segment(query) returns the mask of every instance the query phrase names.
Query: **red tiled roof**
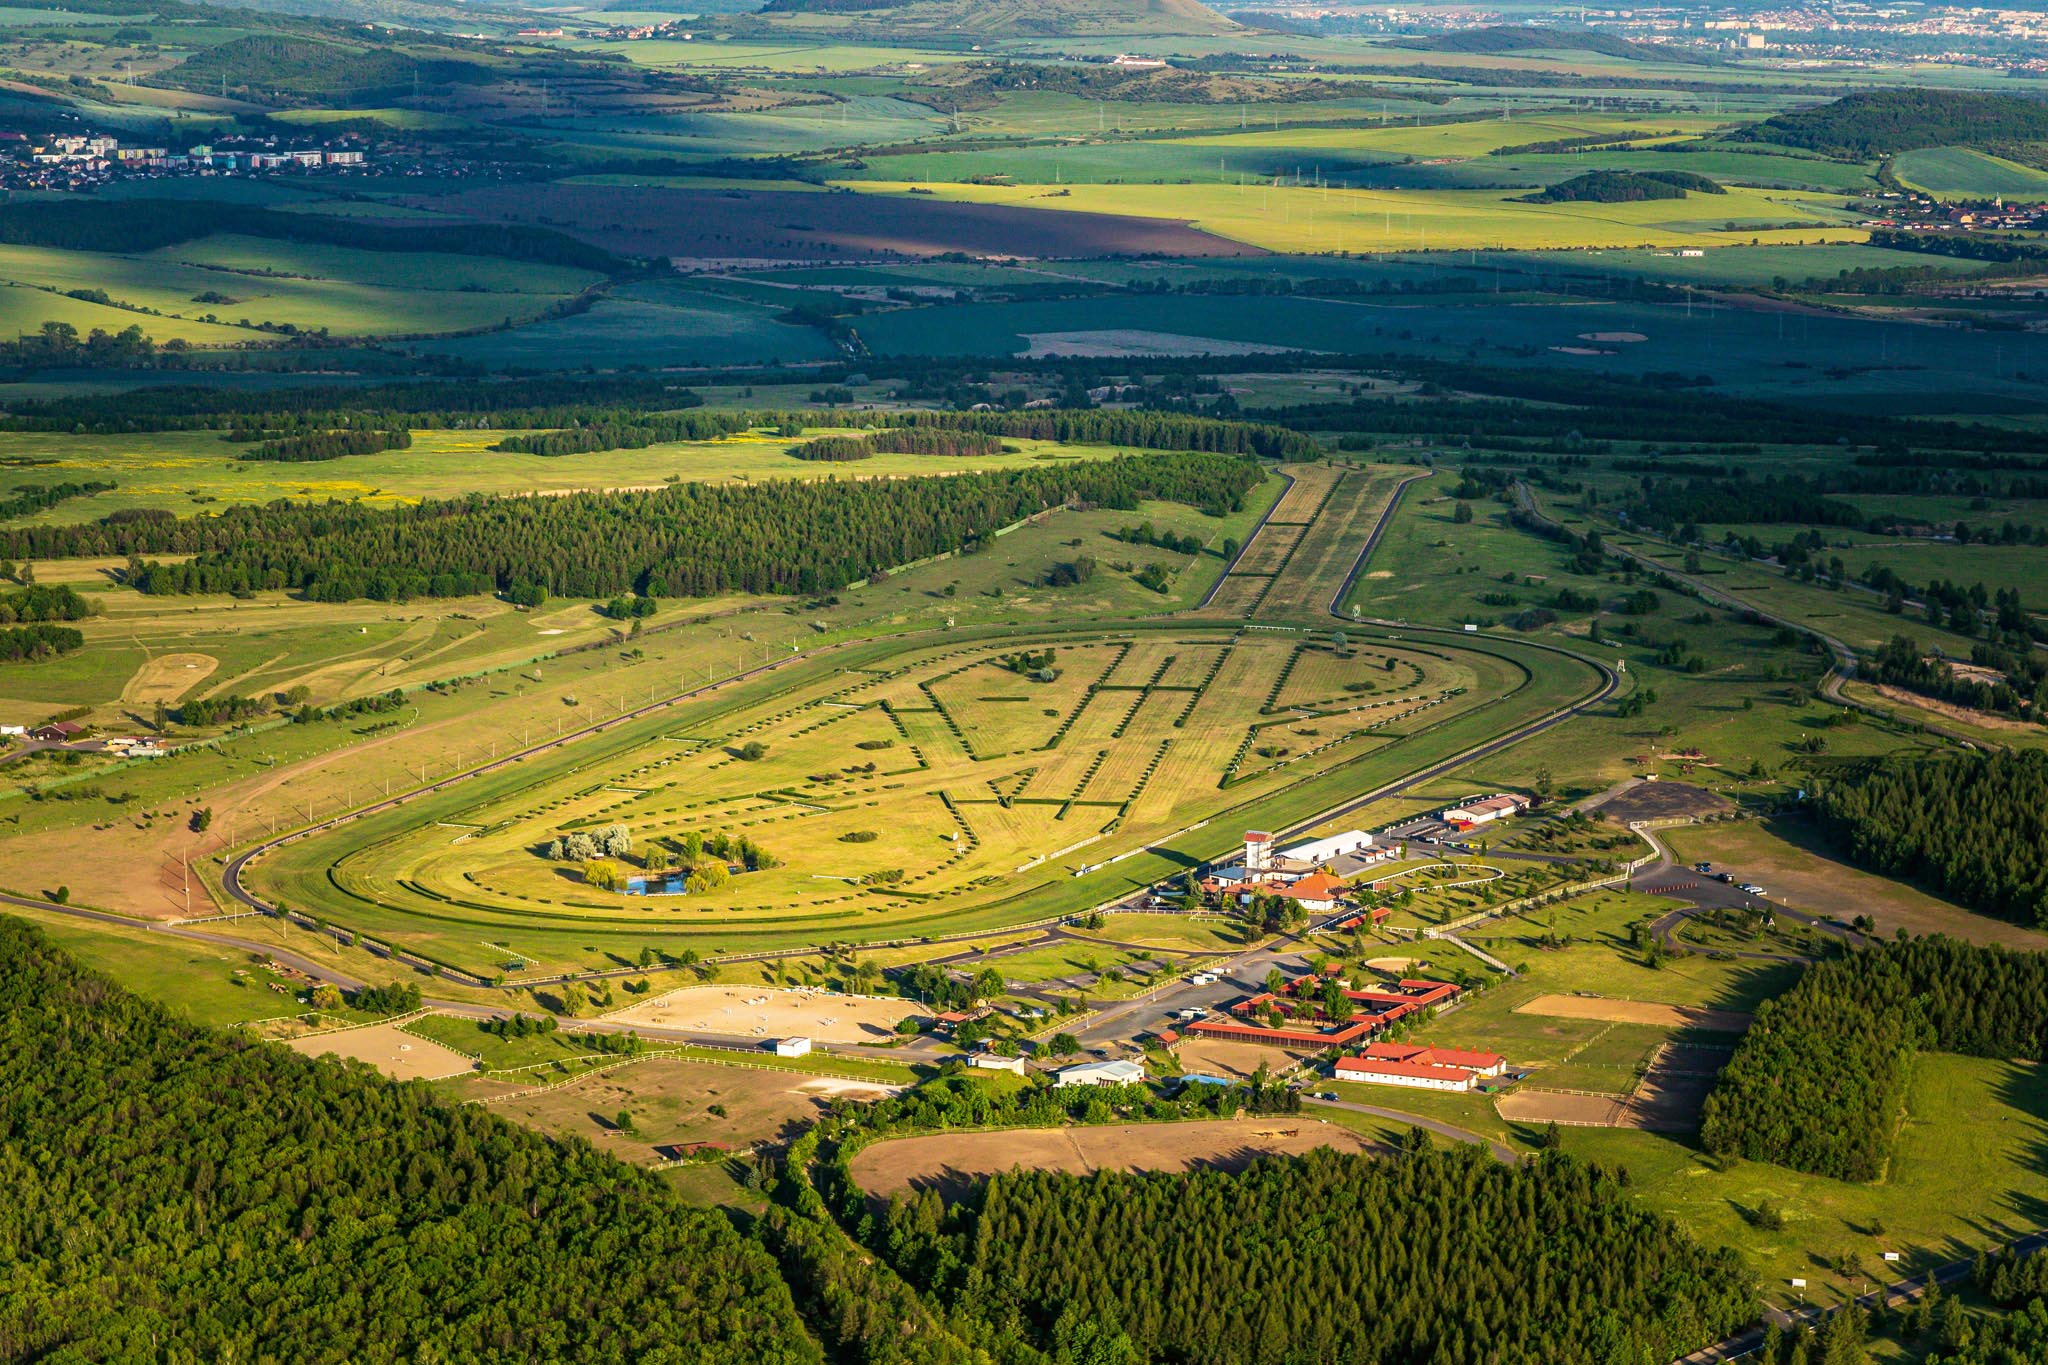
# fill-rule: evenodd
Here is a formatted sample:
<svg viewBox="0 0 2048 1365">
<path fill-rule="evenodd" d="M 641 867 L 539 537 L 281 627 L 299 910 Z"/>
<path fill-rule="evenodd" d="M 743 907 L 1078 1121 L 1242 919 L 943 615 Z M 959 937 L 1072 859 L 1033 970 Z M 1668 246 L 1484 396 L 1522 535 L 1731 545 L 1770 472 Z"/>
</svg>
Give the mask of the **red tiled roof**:
<svg viewBox="0 0 2048 1365">
<path fill-rule="evenodd" d="M 1312 900 L 1333 900 L 1345 885 L 1341 880 L 1319 871 L 1303 877 L 1291 884 L 1269 889 L 1270 894 L 1283 897 Z"/>
<path fill-rule="evenodd" d="M 1263 1043 L 1279 1046 L 1300 1046 L 1314 1048 L 1341 1047 L 1369 1035 L 1379 1027 L 1378 1021 L 1369 1019 L 1355 1022 L 1343 1029 L 1324 1031 L 1301 1028 L 1267 1028 L 1259 1025 L 1218 1020 L 1205 1020 L 1188 1025 L 1187 1034 Z"/>
<path fill-rule="evenodd" d="M 1420 1045 L 1376 1042 L 1367 1045 L 1360 1056 L 1365 1060 L 1443 1068 L 1490 1069 L 1503 1061 L 1500 1056 L 1487 1052 Z"/>
</svg>

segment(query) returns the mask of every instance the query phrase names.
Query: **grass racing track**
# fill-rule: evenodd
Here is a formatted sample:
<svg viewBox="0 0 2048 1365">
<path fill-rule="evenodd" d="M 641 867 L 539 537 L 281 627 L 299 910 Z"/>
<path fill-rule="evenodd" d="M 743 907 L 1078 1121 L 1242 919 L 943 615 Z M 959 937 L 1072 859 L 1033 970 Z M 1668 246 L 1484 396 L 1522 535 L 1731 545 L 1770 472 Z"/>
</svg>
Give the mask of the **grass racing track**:
<svg viewBox="0 0 2048 1365">
<path fill-rule="evenodd" d="M 1591 666 L 1517 642 L 1347 628 L 1348 662 L 1316 634 L 1160 622 L 1116 630 L 949 636 L 940 647 L 883 640 L 800 661 L 711 698 L 631 722 L 278 848 L 241 870 L 258 896 L 485 976 L 513 951 L 557 969 L 615 966 L 646 948 L 708 955 L 993 930 L 1083 911 L 1227 851 L 1246 826 L 1291 826 L 1574 705 L 1602 682 Z M 729 891 L 700 897 L 628 897 L 597 891 L 532 851 L 560 828 L 618 820 L 639 838 L 741 832 L 782 858 L 784 867 L 736 878 Z M 1026 703 L 988 660 L 1012 649 L 1057 648 L 1063 677 Z M 1387 678 L 1385 698 L 1342 691 L 1345 669 Z M 764 736 L 769 756 L 747 765 L 727 750 Z M 840 879 L 899 868 L 900 884 L 857 886 Z M 1206 692 L 1182 681 L 1210 669 Z M 844 774 L 872 760 L 877 772 Z M 1286 709 L 1264 714 L 1269 695 Z"/>
</svg>

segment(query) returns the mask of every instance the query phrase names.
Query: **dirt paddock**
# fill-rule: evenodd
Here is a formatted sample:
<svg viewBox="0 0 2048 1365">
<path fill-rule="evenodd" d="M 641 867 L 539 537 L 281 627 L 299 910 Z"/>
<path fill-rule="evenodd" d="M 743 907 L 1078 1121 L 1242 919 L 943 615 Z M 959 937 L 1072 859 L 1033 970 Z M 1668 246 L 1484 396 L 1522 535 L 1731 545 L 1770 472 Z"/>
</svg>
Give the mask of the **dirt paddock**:
<svg viewBox="0 0 2048 1365">
<path fill-rule="evenodd" d="M 1372 1151 L 1373 1145 L 1353 1131 L 1299 1114 L 1195 1122 L 938 1134 L 881 1142 L 865 1148 L 852 1160 L 854 1177 L 869 1194 L 884 1197 L 901 1190 L 936 1188 L 951 1198 L 989 1175 L 1020 1168 L 1087 1174 L 1099 1170 L 1134 1171 L 1180 1171 L 1201 1167 L 1236 1170 L 1262 1155 L 1298 1155 L 1321 1147 L 1350 1152 Z"/>
<path fill-rule="evenodd" d="M 1243 1079 L 1253 1076 L 1262 1063 L 1275 1072 L 1311 1055 L 1308 1051 L 1277 1048 L 1256 1043 L 1203 1038 L 1198 1035 L 1186 1038 L 1177 1049 L 1176 1055 L 1184 1071 Z"/>
<path fill-rule="evenodd" d="M 1611 1000 L 1600 997 L 1550 994 L 1537 997 L 1515 1008 L 1516 1013 L 1617 1023 L 1697 1028 L 1717 1032 L 1741 1032 L 1747 1029 L 1751 1016 L 1742 1012 L 1699 1007 L 1679 1006 L 1649 1002 Z"/>
<path fill-rule="evenodd" d="M 330 1055 L 369 1063 L 392 1078 L 402 1080 L 420 1079 L 433 1080 L 464 1074 L 475 1069 L 471 1059 L 438 1043 L 403 1031 L 395 1025 L 375 1025 L 325 1034 L 316 1034 L 289 1041 L 286 1045 L 307 1056 Z"/>
<path fill-rule="evenodd" d="M 786 1141 L 824 1113 L 836 1095 L 871 1100 L 892 1092 L 892 1087 L 786 1071 L 655 1057 L 551 1087 L 503 1097 L 490 1106 L 496 1114 L 550 1133 L 580 1137 L 623 1159 L 639 1162 L 657 1158 L 663 1145 L 715 1141 L 740 1151 L 762 1142 Z M 632 1129 L 620 1129 L 616 1120 L 621 1111 L 633 1115 Z"/>
<path fill-rule="evenodd" d="M 803 1035 L 821 1043 L 879 1042 L 895 1037 L 895 1025 L 907 1016 L 923 1016 L 923 1009 L 908 1001 L 851 996 L 815 991 L 781 990 L 756 987 L 706 986 L 684 988 L 607 1016 L 611 1022 L 764 1040 Z"/>
<path fill-rule="evenodd" d="M 1514 1122 L 1628 1128 L 1657 1132 L 1686 1132 L 1698 1129 L 1704 1101 L 1729 1054 L 1726 1049 L 1668 1043 L 1657 1050 L 1640 1084 L 1631 1096 L 1608 1096 L 1524 1088 L 1501 1098 L 1495 1106 L 1501 1117 Z"/>
<path fill-rule="evenodd" d="M 1565 1125 L 1612 1127 L 1627 1127 L 1631 1103 L 1624 1097 L 1526 1089 L 1502 1097 L 1495 1106 L 1501 1117 L 1513 1122 L 1543 1124 L 1554 1122 Z"/>
<path fill-rule="evenodd" d="M 1733 803 L 1716 793 L 1684 782 L 1639 780 L 1607 795 L 1587 808 L 1605 812 L 1609 819 L 1621 823 L 1659 819 L 1708 817 L 1723 814 L 1733 809 Z"/>
</svg>

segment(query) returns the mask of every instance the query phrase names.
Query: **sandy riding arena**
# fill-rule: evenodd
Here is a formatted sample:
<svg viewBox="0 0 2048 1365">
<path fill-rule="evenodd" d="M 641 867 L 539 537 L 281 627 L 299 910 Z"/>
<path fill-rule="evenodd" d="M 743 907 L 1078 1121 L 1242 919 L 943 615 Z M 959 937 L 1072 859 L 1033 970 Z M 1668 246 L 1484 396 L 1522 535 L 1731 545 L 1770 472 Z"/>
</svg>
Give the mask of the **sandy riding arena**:
<svg viewBox="0 0 2048 1365">
<path fill-rule="evenodd" d="M 1513 1122 L 1544 1124 L 1553 1122 L 1569 1126 L 1629 1127 L 1630 1103 L 1626 1097 L 1597 1095 L 1537 1090 L 1521 1090 L 1499 1099 L 1496 1108 L 1501 1117 Z"/>
<path fill-rule="evenodd" d="M 1262 1155 L 1298 1155 L 1323 1146 L 1352 1153 L 1373 1150 L 1370 1142 L 1350 1130 L 1298 1114 L 1195 1122 L 938 1134 L 887 1141 L 868 1146 L 854 1157 L 852 1173 L 869 1194 L 885 1197 L 899 1190 L 932 1186 L 958 1190 L 986 1176 L 1019 1167 L 1085 1174 L 1098 1170 L 1180 1171 L 1199 1166 L 1235 1169 Z"/>
<path fill-rule="evenodd" d="M 1751 1016 L 1741 1012 L 1706 1008 L 1677 1006 L 1647 1002 L 1609 1000 L 1597 997 L 1552 994 L 1537 997 L 1515 1008 L 1516 1013 L 1620 1023 L 1696 1028 L 1720 1032 L 1741 1032 L 1747 1029 Z"/>
<path fill-rule="evenodd" d="M 764 1040 L 792 1036 L 807 1036 L 820 1043 L 872 1043 L 892 1039 L 897 1023 L 907 1017 L 925 1015 L 920 1007 L 908 1001 L 849 996 L 825 992 L 742 987 L 687 987 L 608 1016 L 611 1022 Z"/>
<path fill-rule="evenodd" d="M 126 704 L 172 703 L 179 700 L 191 689 L 211 675 L 217 667 L 217 661 L 213 656 L 197 653 L 172 653 L 153 658 L 142 664 L 123 687 L 121 699 Z"/>
<path fill-rule="evenodd" d="M 395 1080 L 438 1079 L 470 1072 L 475 1068 L 471 1059 L 432 1040 L 407 1033 L 395 1025 L 376 1025 L 295 1039 L 286 1045 L 307 1056 L 329 1055 L 367 1062 Z"/>
</svg>

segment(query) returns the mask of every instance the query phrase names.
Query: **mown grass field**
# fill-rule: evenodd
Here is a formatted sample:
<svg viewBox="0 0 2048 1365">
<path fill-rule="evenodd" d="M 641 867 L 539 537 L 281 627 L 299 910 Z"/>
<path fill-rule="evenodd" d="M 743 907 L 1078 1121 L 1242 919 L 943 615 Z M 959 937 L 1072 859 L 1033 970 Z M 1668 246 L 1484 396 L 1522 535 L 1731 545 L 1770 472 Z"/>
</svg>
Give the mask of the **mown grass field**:
<svg viewBox="0 0 2048 1365">
<path fill-rule="evenodd" d="M 1754 1163 L 1712 1161 L 1687 1138 L 1620 1130 L 1566 1129 L 1562 1146 L 1568 1153 L 1628 1169 L 1636 1198 L 1676 1218 L 1709 1245 L 1733 1245 L 1762 1270 L 1765 1296 L 1778 1304 L 1799 1302 L 1792 1278 L 1807 1280 L 1806 1302 L 1828 1302 L 1871 1285 L 1911 1276 L 2039 1226 L 2048 1198 L 2044 1140 L 2048 1140 L 2048 1075 L 2039 1064 L 1988 1061 L 1930 1054 L 1917 1059 L 1898 1149 L 1885 1180 L 1869 1185 L 1848 1184 Z M 1767 1201 L 1784 1213 L 1783 1229 L 1759 1227 L 1755 1214 Z M 1882 1261 L 1886 1250 L 1902 1254 L 1898 1265 Z"/>
</svg>

